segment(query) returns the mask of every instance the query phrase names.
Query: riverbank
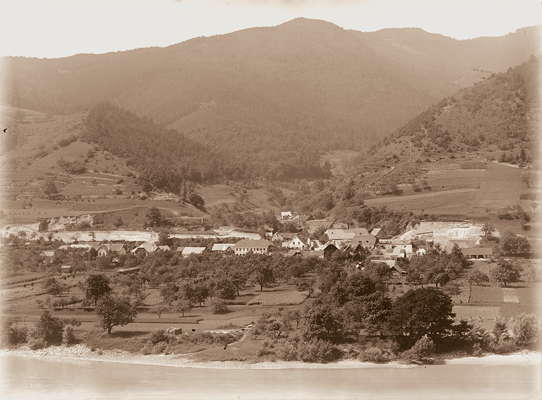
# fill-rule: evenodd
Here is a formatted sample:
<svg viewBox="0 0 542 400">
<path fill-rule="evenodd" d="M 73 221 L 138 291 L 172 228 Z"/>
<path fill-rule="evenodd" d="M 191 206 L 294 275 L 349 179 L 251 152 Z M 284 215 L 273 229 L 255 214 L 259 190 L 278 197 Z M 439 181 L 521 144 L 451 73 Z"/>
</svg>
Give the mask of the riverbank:
<svg viewBox="0 0 542 400">
<path fill-rule="evenodd" d="M 395 361 L 386 363 L 374 363 L 355 360 L 344 360 L 331 363 L 308 363 L 297 361 L 253 362 L 231 361 L 195 361 L 186 356 L 178 355 L 140 355 L 118 350 L 93 350 L 82 344 L 71 346 L 53 346 L 38 350 L 32 350 L 27 347 L 23 347 L 16 349 L 0 349 L 0 355 L 11 355 L 29 358 L 45 359 L 55 361 L 90 361 L 162 366 L 170 367 L 227 369 L 339 369 L 372 368 L 415 368 L 416 366 Z M 522 351 L 504 355 L 490 354 L 478 357 L 460 357 L 446 360 L 442 364 L 453 365 L 482 365 L 486 366 L 509 365 L 521 365 L 538 366 L 542 365 L 542 356 L 541 352 Z"/>
</svg>

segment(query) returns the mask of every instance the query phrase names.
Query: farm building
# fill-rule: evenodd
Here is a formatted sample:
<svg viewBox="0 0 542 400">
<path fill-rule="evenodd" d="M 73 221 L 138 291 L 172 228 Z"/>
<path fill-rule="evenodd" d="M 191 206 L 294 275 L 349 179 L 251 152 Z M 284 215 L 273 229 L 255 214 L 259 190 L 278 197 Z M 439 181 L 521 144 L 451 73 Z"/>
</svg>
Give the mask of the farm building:
<svg viewBox="0 0 542 400">
<path fill-rule="evenodd" d="M 64 273 L 71 273 L 72 271 L 72 266 L 68 265 L 65 265 L 61 266 L 61 272 Z"/>
<path fill-rule="evenodd" d="M 132 250 L 132 253 L 138 255 L 147 255 L 147 254 L 155 252 L 157 250 L 157 246 L 154 243 L 150 242 L 145 242 L 140 245 Z"/>
<path fill-rule="evenodd" d="M 355 236 L 348 244 L 349 247 L 353 249 L 357 248 L 359 246 L 369 249 L 375 248 L 374 247 L 376 243 L 376 237 L 372 235 L 368 234 L 367 235 L 363 235 Z"/>
<path fill-rule="evenodd" d="M 257 254 L 268 254 L 269 248 L 272 244 L 266 240 L 241 240 L 234 246 L 234 251 L 236 255 L 243 255 L 252 253 Z"/>
<path fill-rule="evenodd" d="M 462 254 L 468 259 L 483 259 L 487 260 L 491 258 L 493 254 L 493 249 L 489 247 L 475 247 L 473 248 L 469 248 L 461 249 Z"/>
<path fill-rule="evenodd" d="M 127 252 L 126 245 L 122 243 L 114 243 L 112 244 L 103 244 L 99 246 L 96 248 L 97 252 L 97 255 L 101 257 L 106 256 L 110 254 L 125 255 Z"/>
<path fill-rule="evenodd" d="M 225 252 L 233 248 L 234 248 L 235 244 L 225 243 L 217 243 L 212 245 L 211 251 L 216 252 Z"/>
<path fill-rule="evenodd" d="M 40 253 L 41 256 L 45 257 L 50 258 L 54 257 L 55 253 L 55 251 L 53 250 L 45 250 Z"/>
<path fill-rule="evenodd" d="M 206 249 L 206 247 L 183 247 L 181 251 L 181 255 L 184 257 L 187 257 L 191 255 L 196 255 L 203 254 Z M 179 251 L 179 249 L 176 250 Z"/>
<path fill-rule="evenodd" d="M 282 242 L 282 247 L 288 248 L 291 249 L 296 249 L 301 250 L 305 248 L 306 244 L 300 239 L 298 235 L 294 235 L 290 240 L 285 240 L 287 241 Z"/>
</svg>

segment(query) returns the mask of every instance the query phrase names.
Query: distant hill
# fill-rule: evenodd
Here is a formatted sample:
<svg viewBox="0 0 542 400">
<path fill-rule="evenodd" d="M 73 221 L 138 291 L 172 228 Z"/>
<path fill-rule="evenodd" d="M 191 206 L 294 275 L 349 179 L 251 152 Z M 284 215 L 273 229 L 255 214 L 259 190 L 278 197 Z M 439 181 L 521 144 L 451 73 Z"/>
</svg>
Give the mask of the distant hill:
<svg viewBox="0 0 542 400">
<path fill-rule="evenodd" d="M 431 104 L 480 78 L 526 61 L 537 49 L 537 28 L 524 29 L 502 37 L 460 41 L 414 29 L 384 30 L 370 33 L 346 30 L 327 22 L 300 18 L 274 27 L 248 29 L 224 35 L 194 39 L 164 48 L 149 48 L 96 55 L 84 54 L 58 59 L 8 58 L 9 77 L 7 98 L 10 105 L 53 114 L 86 112 L 102 101 L 111 102 L 141 117 L 149 117 L 158 125 L 174 129 L 186 138 L 199 142 L 213 154 L 219 154 L 250 176 L 264 176 L 274 179 L 321 176 L 320 155 L 329 150 L 364 150 L 405 123 Z"/>
<path fill-rule="evenodd" d="M 530 159 L 531 143 L 535 137 L 535 120 L 539 111 L 539 105 L 537 97 L 539 62 L 534 56 L 530 61 L 501 73 L 493 74 L 469 88 L 466 88 L 430 107 L 380 143 L 372 148 L 369 153 L 373 159 L 386 159 L 390 161 L 427 161 L 442 156 L 460 157 L 467 153 L 476 153 L 485 158 L 506 158 L 500 161 L 515 161 L 519 157 L 523 157 L 520 161 L 525 162 Z"/>
</svg>

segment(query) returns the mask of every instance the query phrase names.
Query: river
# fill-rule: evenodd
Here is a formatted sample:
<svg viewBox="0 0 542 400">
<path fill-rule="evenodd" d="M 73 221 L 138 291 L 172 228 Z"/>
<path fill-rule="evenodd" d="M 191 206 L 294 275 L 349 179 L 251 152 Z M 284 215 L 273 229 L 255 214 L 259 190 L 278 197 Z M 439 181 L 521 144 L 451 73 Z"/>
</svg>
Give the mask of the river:
<svg viewBox="0 0 542 400">
<path fill-rule="evenodd" d="M 241 369 L 180 367 L 96 361 L 42 359 L 10 354 L 1 354 L 0 359 L 4 365 L 0 381 L 0 399 L 115 399 L 241 399 L 257 400 L 262 399 L 414 399 L 418 400 L 431 399 L 505 400 L 541 398 L 536 364 L 507 363 L 455 363 L 422 367 L 400 367 L 382 366 L 366 368 L 343 368 Z"/>
</svg>

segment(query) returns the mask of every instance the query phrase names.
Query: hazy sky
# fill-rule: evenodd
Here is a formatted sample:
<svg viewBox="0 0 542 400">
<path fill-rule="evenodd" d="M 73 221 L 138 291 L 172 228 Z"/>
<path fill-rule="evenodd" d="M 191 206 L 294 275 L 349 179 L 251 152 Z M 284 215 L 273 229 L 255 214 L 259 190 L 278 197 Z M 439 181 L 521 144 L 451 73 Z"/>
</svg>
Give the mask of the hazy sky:
<svg viewBox="0 0 542 400">
<path fill-rule="evenodd" d="M 542 0 L 1 0 L 0 5 L 0 14 L 2 18 L 0 25 L 0 54 L 42 57 L 58 57 L 87 52 L 98 53 L 152 46 L 163 46 L 173 44 L 194 37 L 225 33 L 249 27 L 276 25 L 296 17 L 324 19 L 345 28 L 368 31 L 389 27 L 419 27 L 425 30 L 461 39 L 489 35 L 502 35 L 522 27 L 539 24 L 542 7 Z"/>
</svg>

